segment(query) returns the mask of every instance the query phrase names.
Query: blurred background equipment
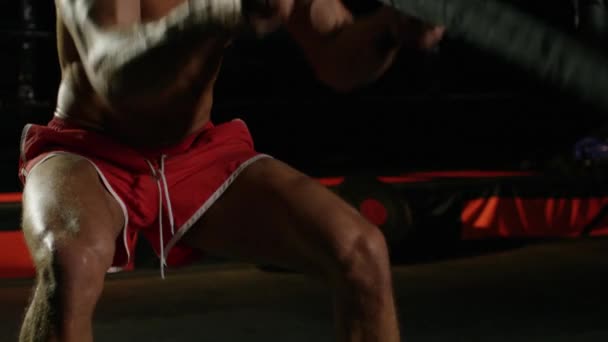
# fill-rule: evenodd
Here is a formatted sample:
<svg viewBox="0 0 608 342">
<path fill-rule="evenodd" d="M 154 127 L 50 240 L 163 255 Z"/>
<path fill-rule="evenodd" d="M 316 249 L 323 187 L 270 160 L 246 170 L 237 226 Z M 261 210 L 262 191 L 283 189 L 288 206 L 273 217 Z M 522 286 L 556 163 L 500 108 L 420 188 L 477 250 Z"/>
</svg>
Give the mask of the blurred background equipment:
<svg viewBox="0 0 608 342">
<path fill-rule="evenodd" d="M 387 5 L 391 6 L 405 14 L 413 15 L 433 24 L 445 26 L 447 31 L 452 35 L 513 64 L 535 75 L 548 84 L 565 90 L 581 99 L 608 112 L 608 99 L 605 95 L 608 91 L 608 58 L 599 52 L 597 48 L 587 46 L 579 40 L 511 5 L 499 0 L 463 0 L 459 1 L 447 0 L 380 0 Z M 584 10 L 589 9 L 589 19 L 585 16 L 594 32 L 602 30 L 602 17 L 596 15 L 599 11 L 585 5 Z"/>
<path fill-rule="evenodd" d="M 34 89 L 34 85 L 36 73 L 35 54 L 36 56 L 36 43 L 34 38 L 37 27 L 36 17 L 36 13 L 32 0 L 21 0 L 21 8 L 23 28 L 23 39 L 21 43 L 21 61 L 18 78 L 18 88 L 17 97 L 20 103 L 26 105 L 30 105 L 36 102 L 36 93 Z"/>
<path fill-rule="evenodd" d="M 0 191 L 20 191 L 20 186 L 16 173 L 17 163 L 19 156 L 19 144 L 21 129 L 28 122 L 44 123 L 48 121 L 52 113 L 60 75 L 55 42 L 54 1 L 17 0 L 19 1 L 5 1 L 0 4 L 0 116 L 1 120 L 0 129 Z"/>
<path fill-rule="evenodd" d="M 605 0 L 573 0 L 575 11 L 575 24 L 577 28 L 583 36 L 590 40 L 595 41 L 596 45 L 600 48 L 608 42 L 608 8 Z"/>
</svg>

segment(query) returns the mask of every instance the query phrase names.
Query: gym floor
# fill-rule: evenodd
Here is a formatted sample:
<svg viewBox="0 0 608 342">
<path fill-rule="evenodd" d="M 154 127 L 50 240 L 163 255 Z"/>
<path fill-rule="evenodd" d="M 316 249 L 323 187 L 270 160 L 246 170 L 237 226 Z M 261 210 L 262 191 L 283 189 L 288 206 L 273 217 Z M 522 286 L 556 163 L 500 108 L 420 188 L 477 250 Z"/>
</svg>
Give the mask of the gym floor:
<svg viewBox="0 0 608 342">
<path fill-rule="evenodd" d="M 413 342 L 456 341 L 514 341 L 589 342 L 608 341 L 608 239 L 577 240 L 546 242 L 487 254 L 423 263 L 394 266 L 395 289 L 405 340 Z M 332 341 L 332 320 L 329 293 L 322 285 L 299 274 L 262 271 L 254 266 L 238 264 L 216 264 L 199 266 L 169 273 L 166 280 L 160 280 L 158 271 L 149 270 L 110 276 L 96 316 L 95 329 L 96 341 L 206 341 L 210 342 L 275 341 Z M 31 281 L 5 281 L 0 283 L 0 335 L 3 341 L 16 341 L 19 320 L 30 291 Z"/>
</svg>

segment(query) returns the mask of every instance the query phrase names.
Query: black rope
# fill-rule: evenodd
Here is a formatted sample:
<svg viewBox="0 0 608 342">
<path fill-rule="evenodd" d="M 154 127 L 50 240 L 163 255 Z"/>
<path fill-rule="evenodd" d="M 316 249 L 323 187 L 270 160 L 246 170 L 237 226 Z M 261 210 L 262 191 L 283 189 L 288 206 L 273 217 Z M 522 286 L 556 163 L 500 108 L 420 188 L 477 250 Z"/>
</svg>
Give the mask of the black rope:
<svg viewBox="0 0 608 342">
<path fill-rule="evenodd" d="M 607 217 L 608 219 L 608 205 L 603 207 L 595 217 L 583 228 L 582 233 L 583 236 L 587 236 L 591 235 L 594 230 L 600 227 L 600 225 Z"/>
<path fill-rule="evenodd" d="M 535 74 L 540 78 L 576 95 L 582 100 L 593 104 L 608 112 L 608 60 L 598 51 L 594 50 L 573 38 L 533 17 L 497 0 L 378 0 L 383 3 L 427 22 L 445 26 L 450 34 L 478 47 L 496 54 Z"/>
</svg>

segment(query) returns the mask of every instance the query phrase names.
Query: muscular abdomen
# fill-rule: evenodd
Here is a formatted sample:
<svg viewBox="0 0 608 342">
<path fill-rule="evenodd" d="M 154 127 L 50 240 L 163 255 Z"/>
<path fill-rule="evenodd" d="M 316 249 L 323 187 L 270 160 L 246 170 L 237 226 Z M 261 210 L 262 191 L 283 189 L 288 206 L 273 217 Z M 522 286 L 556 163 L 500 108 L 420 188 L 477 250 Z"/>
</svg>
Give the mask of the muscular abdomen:
<svg viewBox="0 0 608 342">
<path fill-rule="evenodd" d="M 57 103 L 56 115 L 72 122 L 111 136 L 125 143 L 138 147 L 153 147 L 171 144 L 177 142 L 206 123 L 209 119 L 213 98 L 213 87 L 221 66 L 223 51 L 226 44 L 226 36 L 215 39 L 208 39 L 194 50 L 192 59 L 185 62 L 180 74 L 176 75 L 174 84 L 170 84 L 171 94 L 160 103 L 150 100 L 151 105 L 131 109 L 127 112 L 114 110 L 102 101 L 91 85 L 73 39 L 58 15 L 57 29 L 58 53 L 62 71 L 62 78 Z"/>
</svg>

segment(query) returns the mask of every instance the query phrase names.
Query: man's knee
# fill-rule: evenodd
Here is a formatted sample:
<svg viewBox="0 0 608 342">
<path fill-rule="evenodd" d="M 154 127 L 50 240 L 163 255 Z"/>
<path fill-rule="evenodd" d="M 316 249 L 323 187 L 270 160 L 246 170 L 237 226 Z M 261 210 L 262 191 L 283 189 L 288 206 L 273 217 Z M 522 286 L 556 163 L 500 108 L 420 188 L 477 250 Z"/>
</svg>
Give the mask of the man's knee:
<svg viewBox="0 0 608 342">
<path fill-rule="evenodd" d="M 59 245 L 52 244 L 42 245 L 32 252 L 36 254 L 37 277 L 33 295 L 24 318 L 19 340 L 23 342 L 57 340 L 61 340 L 70 334 L 68 325 L 76 321 L 86 321 L 91 319 L 97 302 L 103 290 L 104 279 L 107 268 L 106 256 L 100 255 L 98 250 L 76 242 L 67 242 Z"/>
<path fill-rule="evenodd" d="M 36 239 L 34 243 L 29 243 L 31 252 L 37 271 L 39 281 L 54 288 L 77 288 L 79 293 L 83 296 L 92 298 L 98 296 L 101 290 L 107 270 L 111 267 L 115 250 L 115 241 L 100 235 L 98 240 L 91 236 L 80 236 L 81 227 L 73 227 L 77 233 L 65 233 L 61 229 L 45 227 L 43 222 L 38 228 L 26 223 L 22 229 L 30 232 L 31 239 Z M 40 234 L 32 233 L 33 229 L 44 233 Z"/>
<path fill-rule="evenodd" d="M 380 229 L 370 224 L 363 218 L 357 215 L 350 219 L 351 223 L 348 227 L 342 227 L 348 229 L 341 236 L 337 236 L 335 255 L 337 263 L 337 275 L 341 281 L 345 281 L 361 290 L 376 289 L 380 287 L 388 286 L 388 281 L 390 281 L 390 264 L 387 243 Z"/>
<path fill-rule="evenodd" d="M 79 273 L 88 269 L 94 272 L 99 268 L 105 268 L 104 273 L 111 265 L 114 257 L 116 237 L 112 228 L 107 226 L 103 217 L 99 217 L 96 222 L 94 215 L 83 213 L 79 210 L 74 208 L 70 209 L 66 207 L 65 209 L 47 208 L 43 210 L 36 211 L 25 209 L 23 214 L 22 227 L 27 243 L 36 266 L 52 267 L 61 270 L 72 270 Z"/>
<path fill-rule="evenodd" d="M 65 245 L 54 251 L 52 267 L 57 277 L 58 285 L 67 289 L 77 289 L 77 292 L 72 292 L 63 296 L 68 303 L 79 303 L 87 309 L 92 309 L 102 292 L 106 273 L 112 262 L 114 249 L 113 246 L 107 246 L 104 251 L 100 251 L 99 247 L 93 247 L 76 243 L 72 245 Z"/>
</svg>

